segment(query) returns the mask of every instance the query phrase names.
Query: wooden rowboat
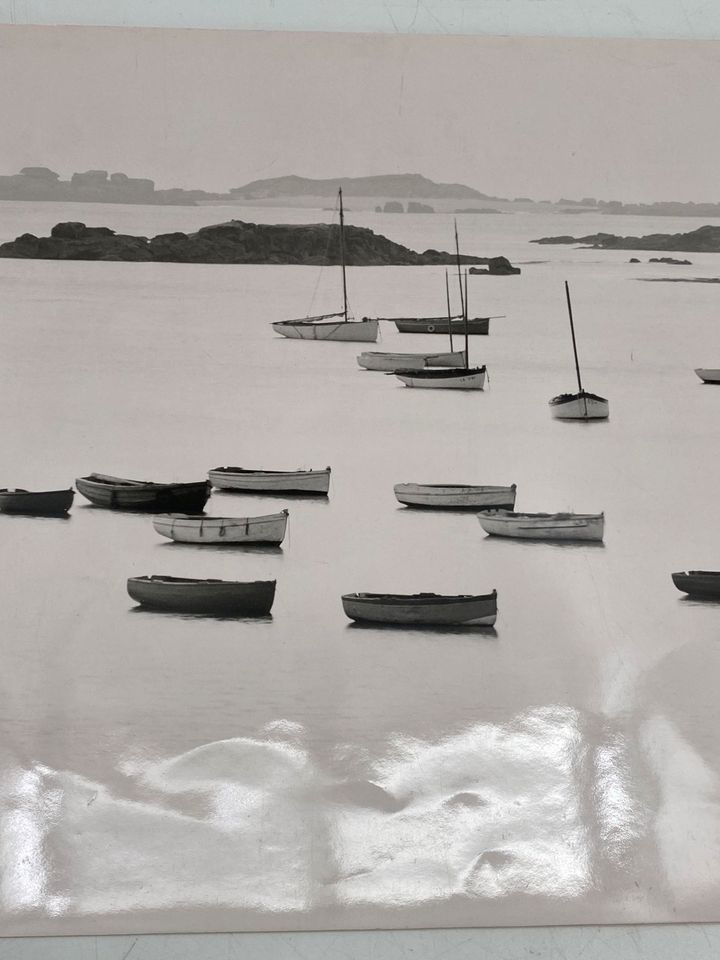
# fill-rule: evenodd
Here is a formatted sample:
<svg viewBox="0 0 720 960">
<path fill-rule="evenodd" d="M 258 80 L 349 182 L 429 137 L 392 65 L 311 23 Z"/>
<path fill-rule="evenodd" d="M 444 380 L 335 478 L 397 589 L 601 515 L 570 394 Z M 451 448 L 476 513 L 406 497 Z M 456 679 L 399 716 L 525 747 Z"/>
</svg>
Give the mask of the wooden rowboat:
<svg viewBox="0 0 720 960">
<path fill-rule="evenodd" d="M 477 625 L 490 626 L 495 623 L 497 615 L 497 593 L 494 589 L 489 595 L 474 595 L 445 596 L 432 593 L 423 593 L 411 595 L 393 594 L 355 593 L 343 595 L 341 599 L 344 611 L 348 618 L 357 621 L 404 625 L 433 626 L 458 625 Z"/>
<path fill-rule="evenodd" d="M 473 368 L 464 367 L 453 369 L 396 370 L 393 375 L 408 387 L 430 389 L 442 389 L 483 390 L 486 378 L 486 367 L 484 366 Z"/>
<path fill-rule="evenodd" d="M 691 596 L 708 599 L 720 599 L 720 572 L 714 571 L 686 571 L 672 574 L 672 579 L 677 589 Z"/>
<path fill-rule="evenodd" d="M 394 485 L 394 491 L 397 501 L 408 506 L 439 509 L 472 509 L 476 510 L 497 509 L 513 509 L 516 496 L 516 485 L 504 486 L 476 486 L 453 484 L 426 484 L 404 483 Z"/>
<path fill-rule="evenodd" d="M 357 361 L 360 366 L 368 370 L 393 372 L 399 369 L 410 370 L 423 369 L 427 367 L 466 367 L 466 355 L 464 351 L 453 351 L 444 353 L 416 353 L 364 352 L 357 356 Z"/>
<path fill-rule="evenodd" d="M 528 539 L 602 541 L 604 530 L 604 514 L 546 513 L 519 513 L 506 510 L 493 510 L 478 515 L 478 519 L 485 532 L 491 535 Z"/>
<path fill-rule="evenodd" d="M 281 544 L 285 536 L 287 524 L 288 510 L 284 510 L 279 513 L 263 516 L 243 518 L 224 518 L 178 514 L 170 514 L 153 517 L 153 528 L 161 535 L 177 542 L 210 545 L 251 544 Z"/>
<path fill-rule="evenodd" d="M 553 398 L 549 402 L 552 419 L 583 420 L 607 419 L 609 415 L 609 403 L 606 399 L 583 390 L 574 394 L 563 394 Z"/>
<path fill-rule="evenodd" d="M 73 502 L 74 494 L 73 489 L 51 491 L 33 492 L 22 489 L 0 489 L 0 512 L 5 513 L 43 515 L 62 515 L 68 512 Z"/>
<path fill-rule="evenodd" d="M 249 493 L 297 494 L 328 496 L 331 467 L 320 470 L 272 471 L 255 470 L 236 467 L 218 467 L 209 471 L 209 479 L 213 486 L 219 489 Z"/>
<path fill-rule="evenodd" d="M 171 512 L 175 510 L 197 513 L 202 511 L 211 493 L 211 485 L 206 481 L 183 483 L 161 483 L 132 480 L 94 473 L 86 477 L 75 479 L 77 490 L 94 505 L 111 509 L 160 512 Z"/>
<path fill-rule="evenodd" d="M 704 383 L 715 384 L 720 384 L 720 369 L 702 368 L 696 368 L 694 372 Z"/>
<path fill-rule="evenodd" d="M 276 581 L 239 582 L 208 579 L 204 580 L 157 575 L 130 578 L 127 582 L 127 589 L 131 598 L 141 605 L 157 610 L 180 613 L 222 616 L 260 617 L 269 615 L 274 600 Z"/>
</svg>

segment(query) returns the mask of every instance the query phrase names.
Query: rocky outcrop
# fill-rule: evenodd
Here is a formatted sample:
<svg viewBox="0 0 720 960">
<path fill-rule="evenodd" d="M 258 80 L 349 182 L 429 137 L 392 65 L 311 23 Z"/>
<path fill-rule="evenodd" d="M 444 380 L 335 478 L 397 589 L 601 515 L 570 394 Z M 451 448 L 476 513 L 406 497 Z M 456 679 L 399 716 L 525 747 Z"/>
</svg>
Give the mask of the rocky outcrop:
<svg viewBox="0 0 720 960">
<path fill-rule="evenodd" d="M 426 214 L 435 212 L 434 208 L 429 204 L 425 204 L 415 201 L 409 201 L 407 205 L 407 213 L 419 213 Z"/>
<path fill-rule="evenodd" d="M 403 204 L 398 201 L 387 201 L 383 206 L 383 213 L 403 213 L 404 209 Z"/>
<path fill-rule="evenodd" d="M 520 267 L 514 267 L 507 258 L 501 256 L 489 259 L 487 269 L 484 270 L 471 267 L 468 272 L 474 275 L 496 275 L 500 276 L 521 274 Z"/>
<path fill-rule="evenodd" d="M 692 265 L 692 262 L 686 259 L 678 259 L 670 257 L 661 257 L 659 258 L 650 258 L 649 261 L 651 263 L 661 263 L 675 265 Z"/>
<path fill-rule="evenodd" d="M 315 224 L 295 225 L 259 224 L 233 220 L 225 223 L 204 227 L 194 233 L 172 232 L 150 238 L 119 234 L 106 227 L 90 227 L 78 222 L 61 223 L 52 228 L 51 237 L 38 237 L 25 233 L 13 241 L 0 245 L 0 257 L 36 259 L 180 262 L 184 263 L 340 264 L 339 225 Z M 457 261 L 453 254 L 435 250 L 418 253 L 366 228 L 349 225 L 345 227 L 346 262 L 350 265 L 431 265 L 453 264 Z M 486 264 L 490 273 L 516 271 L 504 257 L 485 258 L 465 255 L 459 259 L 465 264 Z"/>
<path fill-rule="evenodd" d="M 695 252 L 720 252 L 720 226 L 706 225 L 688 233 L 674 234 L 653 234 L 640 237 L 624 237 L 606 233 L 599 233 L 582 237 L 561 236 L 540 238 L 529 242 L 543 244 L 578 244 L 598 249 L 641 250 Z"/>
<path fill-rule="evenodd" d="M 389 174 L 362 177 L 335 179 L 313 179 L 293 175 L 252 181 L 240 187 L 232 188 L 229 192 L 237 198 L 256 199 L 308 196 L 335 196 L 340 186 L 347 197 L 388 197 L 434 199 L 487 199 L 487 195 L 462 184 L 435 182 L 419 174 Z"/>
</svg>

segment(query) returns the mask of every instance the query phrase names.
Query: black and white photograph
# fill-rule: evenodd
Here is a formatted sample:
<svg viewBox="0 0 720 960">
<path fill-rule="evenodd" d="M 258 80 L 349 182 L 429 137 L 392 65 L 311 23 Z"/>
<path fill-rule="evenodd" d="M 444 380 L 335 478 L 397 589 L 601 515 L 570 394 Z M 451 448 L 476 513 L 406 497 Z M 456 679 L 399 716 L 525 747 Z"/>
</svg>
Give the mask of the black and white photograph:
<svg viewBox="0 0 720 960">
<path fill-rule="evenodd" d="M 720 646 L 720 322 L 720 137 L 712 100 L 720 82 L 720 41 L 541 38 L 21 25 L 0 25 L 0 543 L 2 548 L 0 674 L 0 924 L 3 936 L 633 924 L 718 921 L 720 836 Z"/>
</svg>

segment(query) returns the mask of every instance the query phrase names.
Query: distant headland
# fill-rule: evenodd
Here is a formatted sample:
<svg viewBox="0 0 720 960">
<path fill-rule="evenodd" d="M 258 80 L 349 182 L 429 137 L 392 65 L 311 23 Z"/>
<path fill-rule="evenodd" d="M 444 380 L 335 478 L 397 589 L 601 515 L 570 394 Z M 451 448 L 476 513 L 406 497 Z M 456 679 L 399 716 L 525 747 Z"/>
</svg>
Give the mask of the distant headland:
<svg viewBox="0 0 720 960">
<path fill-rule="evenodd" d="M 53 227 L 50 237 L 38 237 L 25 233 L 14 241 L 0 245 L 0 257 L 30 259 L 236 264 L 294 264 L 307 265 L 340 264 L 340 226 L 317 223 L 302 225 L 259 224 L 233 220 L 228 222 L 204 227 L 191 234 L 179 232 L 158 235 L 152 238 L 119 234 L 107 227 L 89 227 L 79 222 L 60 223 Z M 457 262 L 454 254 L 433 250 L 418 253 L 367 228 L 345 225 L 346 263 L 351 266 L 402 265 L 448 265 Z M 503 275 L 520 272 L 503 257 L 481 257 L 465 255 L 459 258 L 463 264 L 486 264 L 488 274 Z"/>
<path fill-rule="evenodd" d="M 720 226 L 706 225 L 693 231 L 676 234 L 653 234 L 637 237 L 600 233 L 579 237 L 565 235 L 541 238 L 530 242 L 540 244 L 573 244 L 596 249 L 639 250 L 697 252 L 720 252 Z"/>
</svg>

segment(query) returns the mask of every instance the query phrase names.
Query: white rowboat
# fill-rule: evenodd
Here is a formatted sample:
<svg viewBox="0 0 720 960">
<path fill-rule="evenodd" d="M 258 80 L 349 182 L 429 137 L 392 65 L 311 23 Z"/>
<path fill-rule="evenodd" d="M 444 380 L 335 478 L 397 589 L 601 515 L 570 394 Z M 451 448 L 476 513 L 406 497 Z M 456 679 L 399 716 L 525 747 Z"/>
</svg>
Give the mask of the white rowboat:
<svg viewBox="0 0 720 960">
<path fill-rule="evenodd" d="M 497 593 L 494 589 L 491 594 L 475 596 L 470 595 L 446 596 L 429 593 L 406 595 L 362 593 L 346 594 L 341 597 L 345 613 L 351 620 L 399 625 L 436 626 L 463 625 L 493 626 L 497 617 Z"/>
<path fill-rule="evenodd" d="M 720 384 L 720 369 L 702 368 L 696 368 L 694 372 L 705 383 L 716 384 Z"/>
<path fill-rule="evenodd" d="M 219 489 L 255 493 L 328 495 L 331 467 L 320 470 L 272 471 L 252 470 L 237 467 L 218 467 L 209 471 L 209 479 L 213 486 Z"/>
<path fill-rule="evenodd" d="M 153 518 L 153 526 L 157 533 L 176 542 L 211 545 L 242 544 L 281 544 L 285 536 L 287 525 L 288 511 L 284 510 L 276 514 L 245 518 L 224 518 L 175 514 L 157 516 Z"/>
<path fill-rule="evenodd" d="M 477 510 L 505 508 L 510 510 L 514 507 L 516 494 L 516 485 L 504 486 L 476 486 L 453 484 L 426 484 L 404 483 L 394 485 L 394 493 L 399 502 L 408 506 L 441 509 L 473 509 Z"/>
<path fill-rule="evenodd" d="M 475 368 L 462 367 L 455 369 L 396 370 L 394 374 L 398 379 L 408 387 L 428 389 L 444 389 L 483 390 L 486 378 L 486 366 Z"/>
<path fill-rule="evenodd" d="M 357 356 L 357 361 L 360 366 L 368 370 L 383 371 L 394 371 L 400 369 L 414 370 L 429 367 L 466 367 L 466 355 L 463 350 L 443 353 L 402 353 L 364 352 Z"/>
<path fill-rule="evenodd" d="M 478 519 L 485 532 L 492 535 L 526 539 L 603 541 L 604 529 L 604 514 L 544 513 L 518 513 L 505 510 L 495 510 L 477 515 Z"/>
</svg>

